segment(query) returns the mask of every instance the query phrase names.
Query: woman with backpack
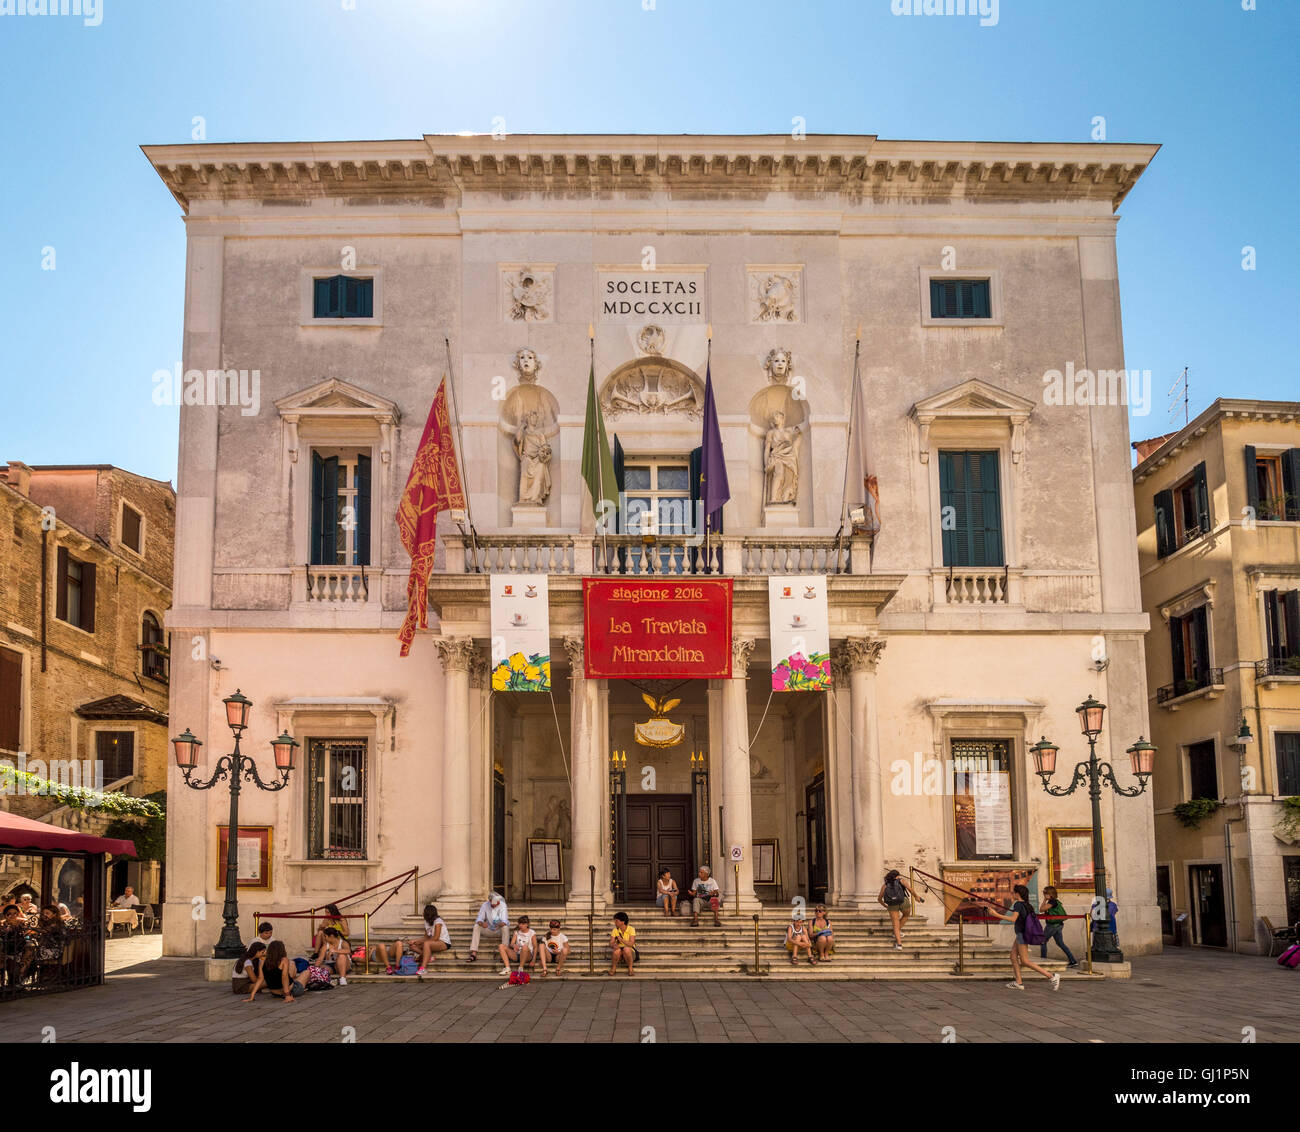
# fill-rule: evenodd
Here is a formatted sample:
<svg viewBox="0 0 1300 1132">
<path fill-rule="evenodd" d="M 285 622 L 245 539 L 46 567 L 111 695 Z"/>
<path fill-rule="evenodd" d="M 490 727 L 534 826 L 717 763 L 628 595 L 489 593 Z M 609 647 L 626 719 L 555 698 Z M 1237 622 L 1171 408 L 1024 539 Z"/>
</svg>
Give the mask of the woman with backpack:
<svg viewBox="0 0 1300 1132">
<path fill-rule="evenodd" d="M 1009 910 L 984 901 L 985 906 L 999 921 L 1015 920 L 1015 939 L 1010 952 L 1011 963 L 1015 981 L 1006 985 L 1010 988 L 1024 991 L 1021 972 L 1023 966 L 1039 973 L 1051 982 L 1053 991 L 1059 989 L 1060 975 L 1049 972 L 1031 960 L 1028 953 L 1027 938 L 1031 935 L 1036 943 L 1042 942 L 1042 928 L 1031 906 L 1027 886 L 1017 884 L 1013 889 L 1016 899 Z"/>
<path fill-rule="evenodd" d="M 890 869 L 885 876 L 883 885 L 878 895 L 878 902 L 889 911 L 894 935 L 894 950 L 903 951 L 901 935 L 902 929 L 912 912 L 912 900 L 924 902 L 923 898 L 917 896 L 907 880 L 902 877 L 898 869 Z"/>
</svg>

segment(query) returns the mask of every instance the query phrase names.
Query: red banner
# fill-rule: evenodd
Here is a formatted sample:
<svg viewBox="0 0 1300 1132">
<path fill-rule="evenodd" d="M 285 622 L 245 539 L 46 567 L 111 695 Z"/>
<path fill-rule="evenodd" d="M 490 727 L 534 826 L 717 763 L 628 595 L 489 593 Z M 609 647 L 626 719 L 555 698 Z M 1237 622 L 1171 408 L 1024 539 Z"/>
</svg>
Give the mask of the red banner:
<svg viewBox="0 0 1300 1132">
<path fill-rule="evenodd" d="M 583 578 L 585 674 L 587 678 L 642 679 L 702 679 L 731 677 L 732 579 L 670 579 L 664 580 Z"/>
</svg>

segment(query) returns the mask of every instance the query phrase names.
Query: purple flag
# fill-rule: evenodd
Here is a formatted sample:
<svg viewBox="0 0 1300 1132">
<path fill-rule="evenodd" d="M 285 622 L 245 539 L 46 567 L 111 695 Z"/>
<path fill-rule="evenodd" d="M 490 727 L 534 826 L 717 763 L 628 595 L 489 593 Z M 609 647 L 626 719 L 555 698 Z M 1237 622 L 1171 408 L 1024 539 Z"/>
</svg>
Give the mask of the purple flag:
<svg viewBox="0 0 1300 1132">
<path fill-rule="evenodd" d="M 730 498 L 730 493 L 715 401 L 711 380 L 711 365 L 706 365 L 706 385 L 703 418 L 703 432 L 701 462 L 701 495 L 706 522 L 710 530 L 719 527 L 719 513 L 724 505 Z"/>
</svg>

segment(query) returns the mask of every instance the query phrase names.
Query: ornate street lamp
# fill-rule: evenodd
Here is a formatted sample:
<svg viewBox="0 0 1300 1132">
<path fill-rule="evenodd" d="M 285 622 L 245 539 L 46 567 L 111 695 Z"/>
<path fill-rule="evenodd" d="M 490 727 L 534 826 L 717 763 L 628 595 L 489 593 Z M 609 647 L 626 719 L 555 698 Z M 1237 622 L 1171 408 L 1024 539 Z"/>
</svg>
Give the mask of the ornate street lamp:
<svg viewBox="0 0 1300 1132">
<path fill-rule="evenodd" d="M 1120 787 L 1111 765 L 1097 759 L 1096 741 L 1102 731 L 1106 706 L 1090 696 L 1076 709 L 1082 733 L 1089 742 L 1089 759 L 1077 764 L 1070 785 L 1056 788 L 1049 781 L 1055 772 L 1058 747 L 1043 737 L 1029 748 L 1036 772 L 1041 778 L 1045 791 L 1054 796 L 1067 796 L 1086 783 L 1088 787 L 1091 803 L 1095 907 L 1092 937 L 1092 958 L 1094 962 L 1123 962 L 1123 957 L 1106 917 L 1107 889 L 1101 831 L 1100 802 L 1103 782 L 1108 784 L 1115 793 L 1125 797 L 1136 797 L 1144 792 L 1153 773 L 1156 747 L 1141 737 L 1126 751 L 1130 758 L 1132 772 L 1139 782 L 1135 787 Z"/>
<path fill-rule="evenodd" d="M 239 933 L 237 893 L 238 811 L 241 778 L 249 780 L 263 791 L 279 791 L 287 785 L 299 743 L 285 731 L 270 744 L 281 779 L 268 785 L 260 779 L 254 758 L 240 754 L 240 738 L 249 721 L 252 704 L 238 689 L 233 695 L 224 699 L 228 723 L 234 736 L 234 752 L 218 758 L 211 777 L 204 783 L 193 779 L 202 743 L 188 729 L 172 740 L 177 767 L 182 771 L 186 785 L 197 790 L 207 790 L 223 779 L 229 779 L 230 798 L 226 879 L 222 932 L 213 949 L 213 958 L 237 959 L 245 950 Z"/>
</svg>

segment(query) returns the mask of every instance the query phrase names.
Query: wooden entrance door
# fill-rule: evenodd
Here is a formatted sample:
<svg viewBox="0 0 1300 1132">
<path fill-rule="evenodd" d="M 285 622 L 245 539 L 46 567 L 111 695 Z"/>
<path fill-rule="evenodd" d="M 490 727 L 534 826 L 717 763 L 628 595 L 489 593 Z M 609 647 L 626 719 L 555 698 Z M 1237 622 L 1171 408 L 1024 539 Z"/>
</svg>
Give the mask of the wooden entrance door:
<svg viewBox="0 0 1300 1132">
<path fill-rule="evenodd" d="M 814 782 L 806 788 L 805 812 L 806 816 L 806 835 L 809 899 L 815 902 L 824 901 L 828 884 L 828 874 L 826 794 L 823 775 L 818 775 Z"/>
<path fill-rule="evenodd" d="M 691 795 L 627 795 L 626 808 L 626 855 L 624 875 L 625 890 L 630 901 L 654 901 L 656 894 L 656 884 L 660 870 L 666 867 L 671 869 L 681 891 L 688 889 L 692 874 L 691 823 Z"/>
</svg>

